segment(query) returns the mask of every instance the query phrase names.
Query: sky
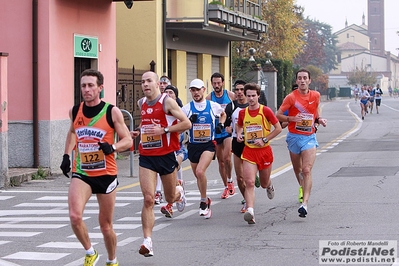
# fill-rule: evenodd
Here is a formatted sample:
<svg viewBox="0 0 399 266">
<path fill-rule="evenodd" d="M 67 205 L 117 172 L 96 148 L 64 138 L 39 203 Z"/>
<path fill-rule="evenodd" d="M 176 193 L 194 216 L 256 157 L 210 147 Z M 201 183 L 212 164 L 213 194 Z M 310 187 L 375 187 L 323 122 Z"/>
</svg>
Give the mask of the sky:
<svg viewBox="0 0 399 266">
<path fill-rule="evenodd" d="M 365 15 L 365 24 L 368 25 L 368 19 L 367 0 L 296 0 L 296 3 L 304 8 L 304 16 L 332 26 L 332 31 L 333 33 L 342 29 L 345 28 L 345 22 L 347 19 L 349 27 L 351 24 L 362 25 L 362 16 Z M 398 55 L 399 41 L 399 37 L 397 33 L 399 30 L 399 0 L 385 0 L 385 46 L 385 50 L 390 52 L 395 55 Z"/>
</svg>

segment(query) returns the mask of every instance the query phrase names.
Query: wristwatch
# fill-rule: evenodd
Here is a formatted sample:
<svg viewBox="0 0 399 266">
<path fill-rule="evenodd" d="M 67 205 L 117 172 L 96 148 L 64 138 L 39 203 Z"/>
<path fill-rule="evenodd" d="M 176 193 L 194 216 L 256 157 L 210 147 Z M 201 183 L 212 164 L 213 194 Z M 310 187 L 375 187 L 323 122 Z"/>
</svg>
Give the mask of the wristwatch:
<svg viewBox="0 0 399 266">
<path fill-rule="evenodd" d="M 262 141 L 266 144 L 270 141 L 265 137 L 261 139 L 263 140 Z"/>
<path fill-rule="evenodd" d="M 112 144 L 112 147 L 114 151 L 116 151 L 116 147 L 115 144 Z"/>
<path fill-rule="evenodd" d="M 164 128 L 164 132 L 165 134 L 169 133 L 169 128 L 167 127 Z"/>
</svg>

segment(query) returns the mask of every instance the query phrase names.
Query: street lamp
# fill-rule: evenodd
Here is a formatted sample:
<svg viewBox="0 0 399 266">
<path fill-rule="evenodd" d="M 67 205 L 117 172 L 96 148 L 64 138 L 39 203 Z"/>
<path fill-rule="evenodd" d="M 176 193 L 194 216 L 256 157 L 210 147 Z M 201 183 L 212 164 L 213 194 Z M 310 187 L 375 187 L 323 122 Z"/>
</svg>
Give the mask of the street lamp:
<svg viewBox="0 0 399 266">
<path fill-rule="evenodd" d="M 254 55 L 256 51 L 256 49 L 252 48 L 251 47 L 248 51 L 248 52 L 250 56 L 249 61 L 251 62 L 255 62 Z"/>
<path fill-rule="evenodd" d="M 133 0 L 124 0 L 124 2 L 127 8 L 130 9 L 132 8 L 133 4 Z"/>
</svg>

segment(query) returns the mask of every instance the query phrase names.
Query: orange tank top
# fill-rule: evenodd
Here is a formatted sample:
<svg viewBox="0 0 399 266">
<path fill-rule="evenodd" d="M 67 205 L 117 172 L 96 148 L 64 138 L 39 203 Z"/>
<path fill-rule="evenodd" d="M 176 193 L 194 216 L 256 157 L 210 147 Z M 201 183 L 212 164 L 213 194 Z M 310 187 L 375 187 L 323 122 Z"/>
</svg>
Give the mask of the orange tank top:
<svg viewBox="0 0 399 266">
<path fill-rule="evenodd" d="M 311 90 L 305 95 L 300 94 L 297 89 L 286 96 L 280 108 L 283 112 L 288 110 L 288 116 L 296 116 L 299 112 L 303 116 L 301 121 L 296 123 L 292 122 L 289 123 L 288 128 L 289 132 L 296 134 L 306 135 L 310 135 L 314 133 L 314 122 L 317 117 L 319 103 L 320 101 L 320 93 L 316 91 Z"/>
<path fill-rule="evenodd" d="M 91 177 L 107 175 L 117 175 L 117 166 L 114 154 L 105 155 L 102 150 L 99 150 L 98 142 L 108 142 L 110 145 L 114 143 L 115 130 L 107 123 L 106 115 L 109 103 L 106 103 L 98 115 L 92 118 L 85 117 L 83 113 L 83 103 L 81 103 L 74 122 L 74 127 L 76 135 L 75 157 L 73 164 L 73 172 Z"/>
</svg>

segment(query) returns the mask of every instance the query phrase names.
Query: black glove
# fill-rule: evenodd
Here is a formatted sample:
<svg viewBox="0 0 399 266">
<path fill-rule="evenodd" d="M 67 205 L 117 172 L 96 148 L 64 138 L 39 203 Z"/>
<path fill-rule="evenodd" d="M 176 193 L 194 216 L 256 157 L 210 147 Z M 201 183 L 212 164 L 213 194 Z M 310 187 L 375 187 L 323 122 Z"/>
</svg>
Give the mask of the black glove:
<svg viewBox="0 0 399 266">
<path fill-rule="evenodd" d="M 223 123 L 218 123 L 218 124 L 215 128 L 215 133 L 217 134 L 221 134 L 223 129 L 225 128 Z"/>
<path fill-rule="evenodd" d="M 105 142 L 101 143 L 102 142 L 98 142 L 99 148 L 99 150 L 102 150 L 105 155 L 108 155 L 114 152 L 115 151 L 113 147 L 109 143 Z"/>
<path fill-rule="evenodd" d="M 198 117 L 198 114 L 193 113 L 190 117 L 189 119 L 191 122 L 192 123 L 196 122 Z"/>
<path fill-rule="evenodd" d="M 65 176 L 69 178 L 68 174 L 71 170 L 70 164 L 71 166 L 70 156 L 68 154 L 64 154 L 63 157 L 63 158 L 60 168 Z"/>
</svg>

